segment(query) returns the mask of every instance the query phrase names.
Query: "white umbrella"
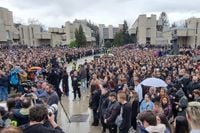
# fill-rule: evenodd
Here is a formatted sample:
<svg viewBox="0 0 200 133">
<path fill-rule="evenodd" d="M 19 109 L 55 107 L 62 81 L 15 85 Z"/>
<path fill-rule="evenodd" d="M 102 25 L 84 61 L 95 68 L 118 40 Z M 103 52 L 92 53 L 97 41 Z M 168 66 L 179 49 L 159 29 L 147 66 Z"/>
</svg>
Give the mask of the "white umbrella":
<svg viewBox="0 0 200 133">
<path fill-rule="evenodd" d="M 148 78 L 144 80 L 139 84 L 145 85 L 143 86 L 157 87 L 167 87 L 167 84 L 165 83 L 166 82 L 161 79 L 157 78 Z"/>
</svg>

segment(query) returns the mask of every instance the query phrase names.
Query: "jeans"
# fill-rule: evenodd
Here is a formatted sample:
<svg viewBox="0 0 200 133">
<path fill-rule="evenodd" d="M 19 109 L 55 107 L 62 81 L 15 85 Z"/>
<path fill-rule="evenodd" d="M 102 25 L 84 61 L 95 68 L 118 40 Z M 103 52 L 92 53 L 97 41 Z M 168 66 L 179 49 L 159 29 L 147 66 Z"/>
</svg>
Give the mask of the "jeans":
<svg viewBox="0 0 200 133">
<path fill-rule="evenodd" d="M 0 86 L 0 101 L 6 101 L 8 97 L 8 88 L 3 86 Z"/>
</svg>

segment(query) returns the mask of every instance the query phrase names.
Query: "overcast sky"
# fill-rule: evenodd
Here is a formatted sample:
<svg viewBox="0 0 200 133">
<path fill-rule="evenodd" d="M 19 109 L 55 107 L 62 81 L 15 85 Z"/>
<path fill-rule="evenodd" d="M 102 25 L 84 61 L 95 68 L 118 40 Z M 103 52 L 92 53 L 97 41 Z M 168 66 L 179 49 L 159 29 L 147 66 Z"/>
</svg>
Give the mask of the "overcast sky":
<svg viewBox="0 0 200 133">
<path fill-rule="evenodd" d="M 26 24 L 28 19 L 31 18 L 37 19 L 43 24 L 47 26 L 54 26 L 52 27 L 64 25 L 64 22 L 69 21 L 73 21 L 75 18 L 80 19 L 87 19 L 97 24 L 101 24 L 102 23 L 108 25 L 110 24 L 117 25 L 124 22 L 123 21 L 125 18 L 129 24 L 133 24 L 137 17 L 141 14 L 149 14 L 147 15 L 154 14 L 159 15 L 163 11 L 167 12 L 169 19 L 171 23 L 175 21 L 183 20 L 190 17 L 200 17 L 200 0 L 186 0 L 188 1 L 180 0 L 0 0 L 0 6 L 7 8 L 13 12 L 14 20 L 16 22 L 22 22 Z"/>
</svg>

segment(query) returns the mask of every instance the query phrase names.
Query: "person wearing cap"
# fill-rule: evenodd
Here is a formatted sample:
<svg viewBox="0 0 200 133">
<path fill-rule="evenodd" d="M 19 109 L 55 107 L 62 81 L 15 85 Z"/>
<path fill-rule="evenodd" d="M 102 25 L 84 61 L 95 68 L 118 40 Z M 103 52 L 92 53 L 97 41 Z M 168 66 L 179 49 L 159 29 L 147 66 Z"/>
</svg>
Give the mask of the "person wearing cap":
<svg viewBox="0 0 200 133">
<path fill-rule="evenodd" d="M 110 102 L 108 106 L 106 115 L 105 116 L 104 122 L 108 125 L 109 131 L 111 133 L 117 133 L 117 124 L 116 126 L 115 121 L 117 117 L 120 113 L 120 107 L 121 109 L 119 102 L 117 100 L 117 96 L 115 92 L 111 92 L 109 95 L 109 98 Z"/>
<path fill-rule="evenodd" d="M 190 102 L 188 105 L 187 109 L 186 110 L 186 116 L 191 128 L 191 129 L 190 133 L 200 133 L 200 102 Z"/>
</svg>

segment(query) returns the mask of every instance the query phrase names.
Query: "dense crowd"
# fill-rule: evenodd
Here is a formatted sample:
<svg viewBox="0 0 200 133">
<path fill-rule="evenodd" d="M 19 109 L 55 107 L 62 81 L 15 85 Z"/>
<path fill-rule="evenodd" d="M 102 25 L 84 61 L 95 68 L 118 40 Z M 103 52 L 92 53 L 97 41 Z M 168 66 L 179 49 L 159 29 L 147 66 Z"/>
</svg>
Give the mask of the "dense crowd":
<svg viewBox="0 0 200 133">
<path fill-rule="evenodd" d="M 200 65 L 198 58 L 194 58 L 200 50 L 180 49 L 180 55 L 167 55 L 167 52 L 160 49 L 152 48 L 134 48 L 130 46 L 125 47 L 113 48 L 108 51 L 112 52 L 96 58 L 90 62 L 85 59 L 85 63 L 78 66 L 75 61 L 79 58 L 100 53 L 100 49 L 86 48 L 73 49 L 59 48 L 25 48 L 7 49 L 1 50 L 0 59 L 0 101 L 6 101 L 7 108 L 0 108 L 1 123 L 0 127 L 5 128 L 1 131 L 6 133 L 6 130 L 15 130 L 20 132 L 20 129 L 25 133 L 38 132 L 63 132 L 61 128 L 56 124 L 57 118 L 57 107 L 62 94 L 69 96 L 69 77 L 71 77 L 74 96 L 74 100 L 81 100 L 81 91 L 87 92 L 89 97 L 89 106 L 92 110 L 93 114 L 93 121 L 92 126 L 97 126 L 101 123 L 103 133 L 107 130 L 111 133 L 130 133 L 134 132 L 149 133 L 188 133 L 190 132 L 195 133 L 200 132 L 200 78 Z M 161 80 L 166 83 L 166 86 L 157 86 L 140 84 L 145 80 L 152 77 Z M 68 75 L 67 68 L 72 61 L 73 68 Z M 12 125 L 19 128 L 9 127 Z M 10 92 L 10 97 L 7 96 Z"/>
<path fill-rule="evenodd" d="M 200 124 L 199 122 L 200 108 L 199 104 L 200 100 L 200 63 L 195 57 L 199 51 L 198 50 L 180 49 L 180 55 L 171 56 L 166 55 L 164 51 L 157 49 L 131 49 L 126 47 L 112 48 L 112 54 L 107 55 L 93 61 L 88 64 L 90 73 L 93 73 L 92 79 L 90 83 L 90 93 L 91 95 L 89 105 L 93 112 L 93 116 L 94 120 L 92 124 L 94 126 L 98 126 L 100 119 L 103 130 L 102 133 L 105 133 L 107 128 L 110 133 L 117 133 L 117 129 L 121 133 L 135 132 L 148 133 L 187 133 L 191 130 L 192 126 L 191 124 L 190 127 L 186 116 L 192 113 L 194 120 L 196 132 L 200 132 Z M 163 80 L 167 85 L 158 87 L 150 84 L 149 86 L 141 84 L 142 81 L 152 77 Z M 188 113 L 187 115 L 187 108 L 193 108 L 194 110 Z M 196 103 L 189 106 L 192 101 Z M 175 123 L 175 127 L 171 126 Z"/>
<path fill-rule="evenodd" d="M 59 48 L 34 48 L 18 47 L 14 49 L 12 48 L 5 48 L 0 50 L 0 93 L 0 100 L 3 103 L 7 102 L 5 107 L 0 107 L 0 130 L 3 129 L 2 132 L 7 133 L 16 130 L 16 133 L 22 131 L 26 133 L 36 132 L 45 133 L 53 133 L 57 132 L 60 133 L 64 131 L 60 128 L 57 124 L 58 105 L 62 94 L 69 96 L 69 89 L 67 67 L 71 64 L 69 63 L 75 62 L 71 65 L 76 65 L 76 60 L 82 57 L 90 56 L 99 53 L 101 49 L 95 48 L 81 48 L 77 49 Z M 71 76 L 74 75 L 73 82 L 74 93 L 78 90 L 79 84 L 79 78 L 75 79 L 75 72 L 72 71 Z M 10 128 L 10 125 L 15 126 Z M 13 127 L 20 127 L 16 128 Z"/>
</svg>

